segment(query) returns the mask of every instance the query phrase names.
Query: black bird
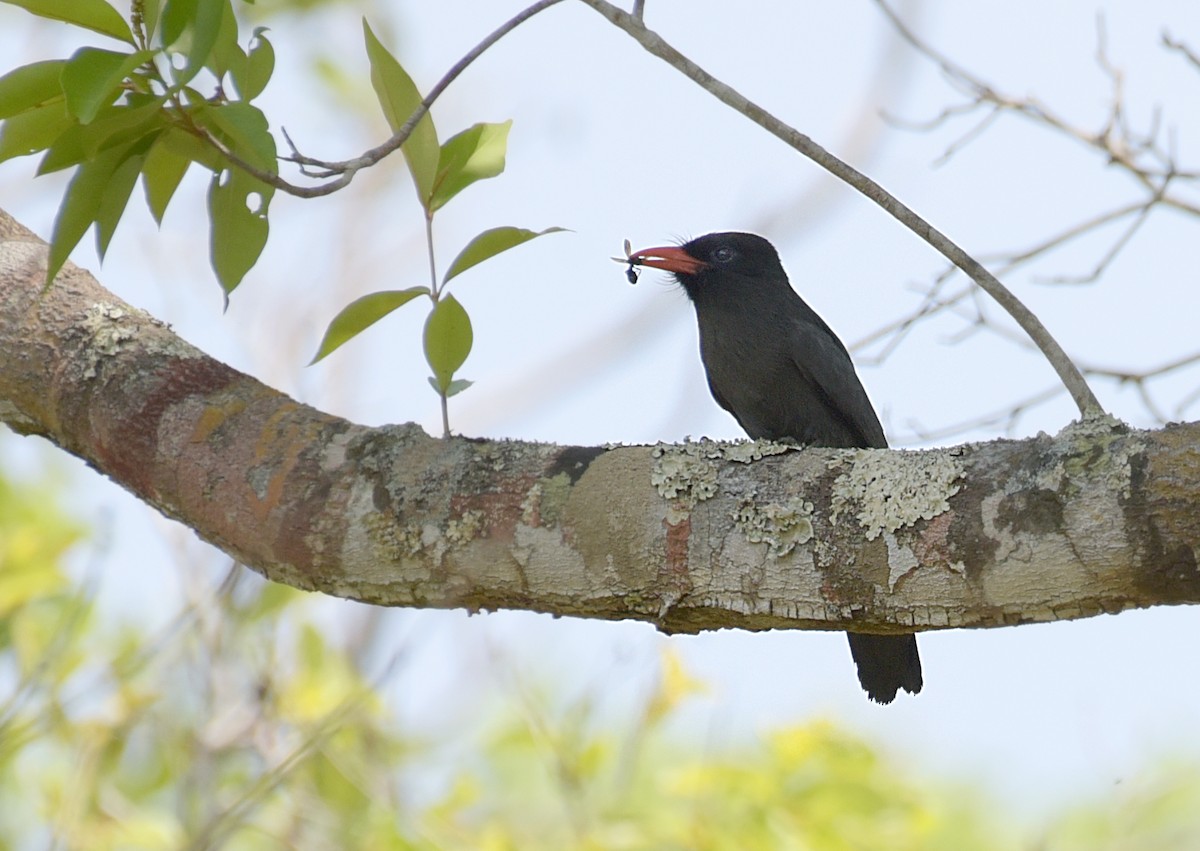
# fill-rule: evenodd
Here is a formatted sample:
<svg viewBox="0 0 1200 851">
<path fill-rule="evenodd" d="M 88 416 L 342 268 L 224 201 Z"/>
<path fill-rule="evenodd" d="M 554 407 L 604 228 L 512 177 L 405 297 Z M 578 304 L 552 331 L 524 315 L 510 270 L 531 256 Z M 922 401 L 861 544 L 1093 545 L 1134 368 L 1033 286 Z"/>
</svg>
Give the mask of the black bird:
<svg viewBox="0 0 1200 851">
<path fill-rule="evenodd" d="M 629 254 L 629 266 L 645 266 L 671 271 L 697 309 L 701 354 L 712 396 L 734 416 L 751 438 L 779 440 L 790 439 L 809 445 L 828 447 L 886 448 L 886 437 L 844 345 L 820 317 L 793 290 L 774 247 L 763 237 L 747 233 L 730 232 L 705 235 L 678 246 L 652 248 Z M 900 687 L 915 695 L 922 689 L 922 675 L 915 635 L 881 635 L 847 632 L 860 684 L 874 702 L 891 703 Z"/>
</svg>

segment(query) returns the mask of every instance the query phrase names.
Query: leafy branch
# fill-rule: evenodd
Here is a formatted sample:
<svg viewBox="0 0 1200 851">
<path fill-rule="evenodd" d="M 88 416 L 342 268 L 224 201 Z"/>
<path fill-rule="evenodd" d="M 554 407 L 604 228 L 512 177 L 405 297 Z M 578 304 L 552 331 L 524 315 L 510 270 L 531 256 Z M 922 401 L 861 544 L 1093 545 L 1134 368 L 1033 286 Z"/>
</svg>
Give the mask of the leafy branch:
<svg viewBox="0 0 1200 851">
<path fill-rule="evenodd" d="M 454 377 L 471 352 L 473 334 L 469 315 L 459 301 L 445 290 L 450 281 L 479 263 L 537 237 L 564 230 L 556 226 L 537 232 L 514 227 L 496 227 L 478 234 L 459 252 L 439 282 L 433 242 L 434 214 L 471 184 L 503 173 L 510 121 L 498 124 L 478 123 L 440 145 L 432 117 L 426 113 L 415 124 L 401 148 L 425 215 L 430 285 L 372 293 L 351 303 L 332 320 L 311 363 L 315 363 L 393 311 L 423 295 L 432 302 L 423 333 L 424 354 L 433 374 L 428 379 L 440 400 L 444 436 L 450 436 L 448 399 L 470 386 L 472 381 Z M 388 122 L 397 131 L 405 126 L 423 101 L 413 81 L 364 21 L 364 29 L 373 85 Z"/>
<path fill-rule="evenodd" d="M 279 178 L 277 150 L 265 115 L 250 102 L 264 90 L 274 70 L 274 50 L 260 28 L 254 31 L 248 50 L 241 50 L 232 0 L 135 0 L 128 23 L 104 0 L 2 0 L 37 14 L 105 34 L 131 45 L 132 53 L 84 47 L 68 59 L 30 64 L 0 78 L 0 160 L 44 151 L 38 173 L 77 167 L 55 221 L 46 279 L 48 286 L 87 230 L 94 225 L 102 259 L 140 175 L 152 214 L 159 224 L 184 174 L 196 163 L 212 172 L 208 200 L 212 265 L 228 298 L 260 256 L 268 236 L 268 206 L 276 188 L 302 195 L 326 194 L 349 183 L 356 172 L 397 150 L 403 153 L 424 211 L 430 264 L 430 284 L 363 296 L 335 316 L 312 362 L 316 362 L 390 312 L 423 295 L 433 303 L 422 335 L 432 386 L 440 398 L 444 433 L 449 436 L 448 399 L 471 385 L 455 375 L 470 353 L 473 337 L 469 314 L 446 287 L 453 278 L 495 255 L 559 228 L 532 231 L 513 227 L 491 228 L 467 243 L 439 282 L 433 250 L 433 215 L 472 183 L 502 174 L 510 123 L 475 125 L 440 145 L 429 107 L 456 76 L 505 33 L 558 0 L 544 0 L 511 19 L 460 60 L 426 97 L 363 21 L 372 83 L 393 134 L 388 141 L 353 161 L 325 163 L 295 154 L 289 158 L 305 171 L 315 165 L 334 180 L 315 191 L 302 191 Z M 213 77 L 215 92 L 206 98 L 192 83 L 205 68 Z"/>
<path fill-rule="evenodd" d="M 268 211 L 275 188 L 266 178 L 277 171 L 276 147 L 264 114 L 250 102 L 262 93 L 274 70 L 274 50 L 261 29 L 253 32 L 248 49 L 241 48 L 231 0 L 135 0 L 128 23 L 103 0 L 3 0 L 37 14 L 109 36 L 130 46 L 126 52 L 84 46 L 67 59 L 43 61 L 17 68 L 0 79 L 0 160 L 43 152 L 38 174 L 75 167 L 54 224 L 46 281 L 48 286 L 85 233 L 95 224 L 98 254 L 104 255 L 140 176 L 151 212 L 159 223 L 186 172 L 195 163 L 211 172 L 208 200 L 211 223 L 211 261 L 227 297 L 259 258 L 269 233 Z M 194 86 L 197 76 L 206 69 L 215 81 L 214 93 L 207 97 Z M 231 166 L 230 154 L 254 167 L 254 173 Z"/>
</svg>

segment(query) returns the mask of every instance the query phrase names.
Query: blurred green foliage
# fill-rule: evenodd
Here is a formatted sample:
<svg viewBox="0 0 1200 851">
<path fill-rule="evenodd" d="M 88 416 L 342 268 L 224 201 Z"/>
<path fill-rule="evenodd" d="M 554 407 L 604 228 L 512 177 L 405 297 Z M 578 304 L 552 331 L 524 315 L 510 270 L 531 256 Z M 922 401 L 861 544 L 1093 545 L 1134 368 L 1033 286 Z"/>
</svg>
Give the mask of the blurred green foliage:
<svg viewBox="0 0 1200 851">
<path fill-rule="evenodd" d="M 624 719 L 602 712 L 586 699 L 568 705 L 518 689 L 484 734 L 457 730 L 434 742 L 401 727 L 390 710 L 382 682 L 367 677 L 363 642 L 334 640 L 314 623 L 313 595 L 266 582 L 236 566 L 211 587 L 203 584 L 155 631 L 108 617 L 64 570 L 63 557 L 81 538 L 81 528 L 61 512 L 51 491 L 0 483 L 0 849 L 485 849 L 669 849 L 849 851 L 853 849 L 1045 849 L 1049 851 L 1200 848 L 1200 767 L 1178 764 L 1117 788 L 1113 797 L 1072 811 L 1042 830 L 1023 829 L 970 788 L 921 778 L 833 723 L 817 720 L 769 732 L 754 746 L 713 750 L 680 735 L 670 722 L 703 689 L 668 652 L 654 686 Z M 368 615 L 361 637 L 383 622 Z"/>
</svg>

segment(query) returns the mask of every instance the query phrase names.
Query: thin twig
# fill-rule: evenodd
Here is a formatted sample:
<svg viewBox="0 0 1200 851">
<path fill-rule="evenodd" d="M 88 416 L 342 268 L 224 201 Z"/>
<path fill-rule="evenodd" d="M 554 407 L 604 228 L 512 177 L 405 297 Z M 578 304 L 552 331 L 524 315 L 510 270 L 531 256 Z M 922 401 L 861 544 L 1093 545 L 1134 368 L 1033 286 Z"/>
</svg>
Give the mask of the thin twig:
<svg viewBox="0 0 1200 851">
<path fill-rule="evenodd" d="M 1074 126 L 1033 98 L 1017 98 L 1004 95 L 924 41 L 911 30 L 885 0 L 874 0 L 876 5 L 890 22 L 897 34 L 922 55 L 938 66 L 950 83 L 971 98 L 971 103 L 946 110 L 931 123 L 938 125 L 952 117 L 984 107 L 1006 110 L 1052 128 L 1075 141 L 1103 154 L 1110 163 L 1118 165 L 1132 178 L 1153 192 L 1155 179 L 1161 180 L 1168 172 L 1179 178 L 1186 174 L 1171 163 L 1157 143 L 1158 120 L 1152 121 L 1150 132 L 1138 137 L 1130 130 L 1123 104 L 1123 75 L 1107 56 L 1107 38 L 1102 17 L 1098 19 L 1096 62 L 1109 81 L 1112 91 L 1111 108 L 1105 124 L 1099 131 L 1092 132 Z M 1147 155 L 1158 161 L 1162 169 L 1151 169 L 1137 161 L 1140 155 Z"/>
<path fill-rule="evenodd" d="M 995 123 L 1002 113 L 1002 109 L 998 106 L 993 106 L 992 110 L 985 115 L 977 124 L 949 145 L 938 158 L 933 161 L 932 166 L 939 167 L 946 164 L 953 158 L 956 153 L 978 138 Z"/>
<path fill-rule="evenodd" d="M 1021 252 L 1006 256 L 1003 270 L 1008 271 L 1026 263 L 1053 249 L 1061 246 L 1105 225 L 1142 211 L 1146 206 L 1145 202 L 1138 201 L 1100 214 L 1070 227 Z"/>
<path fill-rule="evenodd" d="M 352 159 L 338 162 L 325 162 L 294 154 L 292 158 L 285 158 L 302 165 L 315 165 L 338 177 L 326 183 L 315 186 L 298 186 L 269 171 L 261 169 L 240 158 L 210 132 L 203 131 L 204 139 L 212 145 L 233 165 L 261 181 L 293 196 L 304 198 L 320 197 L 331 194 L 349 185 L 358 171 L 373 166 L 398 149 L 405 143 L 421 119 L 427 115 L 432 105 L 444 91 L 465 69 L 494 44 L 526 20 L 556 4 L 562 0 L 539 0 L 500 26 L 464 56 L 436 83 L 401 127 L 385 142 Z"/>
<path fill-rule="evenodd" d="M 649 52 L 665 61 L 717 98 L 771 133 L 873 201 L 958 266 L 1007 311 L 1036 343 L 1067 388 L 1084 418 L 1102 415 L 1103 409 L 1077 368 L 1037 317 L 984 267 L 944 235 L 872 180 L 821 147 L 811 139 L 783 122 L 701 68 L 632 16 L 604 0 L 581 0 L 628 34 Z"/>
<path fill-rule="evenodd" d="M 1190 49 L 1188 45 L 1180 41 L 1174 39 L 1169 32 L 1164 31 L 1161 36 L 1162 44 L 1166 49 L 1180 53 L 1197 71 L 1200 71 L 1200 56 Z"/>
<path fill-rule="evenodd" d="M 1137 214 L 1121 235 L 1109 248 L 1088 274 L 1073 276 L 1061 275 L 1042 280 L 1044 283 L 1068 285 L 1079 285 L 1093 283 L 1098 280 L 1131 240 L 1148 218 L 1160 198 L 1155 198 L 1144 204 Z"/>
<path fill-rule="evenodd" d="M 988 428 L 1004 423 L 1009 434 L 1013 431 L 1020 416 L 1032 408 L 1045 403 L 1059 396 L 1063 391 L 1063 387 L 1057 384 L 1029 396 L 1015 404 L 996 411 L 940 428 L 925 430 L 918 421 L 909 421 L 906 425 L 918 439 L 924 442 L 940 441 L 973 429 Z"/>
</svg>

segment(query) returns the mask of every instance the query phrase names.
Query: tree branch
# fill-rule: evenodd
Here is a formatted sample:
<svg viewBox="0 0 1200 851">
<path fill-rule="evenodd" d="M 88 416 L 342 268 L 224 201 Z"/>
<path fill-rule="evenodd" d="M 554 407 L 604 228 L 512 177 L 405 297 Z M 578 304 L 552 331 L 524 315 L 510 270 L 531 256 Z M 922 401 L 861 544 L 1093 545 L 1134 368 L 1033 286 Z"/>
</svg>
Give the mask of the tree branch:
<svg viewBox="0 0 1200 851">
<path fill-rule="evenodd" d="M 1143 433 L 1103 417 L 1049 436 L 920 452 L 808 449 L 757 443 L 605 448 L 462 439 L 434 440 L 413 424 L 366 428 L 305 406 L 196 350 L 151 316 L 126 305 L 69 262 L 50 289 L 42 290 L 48 250 L 42 241 L 0 211 L 0 419 L 22 434 L 44 436 L 269 579 L 381 605 L 481 609 L 512 608 L 586 617 L 647 620 L 668 631 L 692 632 L 719 627 L 841 629 L 875 632 L 1003 625 L 1079 617 L 1165 603 L 1200 603 L 1200 513 L 1200 427 L 1192 424 Z"/>
<path fill-rule="evenodd" d="M 1084 418 L 1103 415 L 1104 411 L 1082 375 L 1039 319 L 1010 291 L 982 265 L 947 237 L 868 177 L 824 149 L 807 136 L 783 122 L 701 68 L 644 25 L 641 20 L 603 0 L 580 0 L 628 34 L 650 53 L 662 59 L 721 101 L 760 126 L 874 202 L 957 266 L 1008 312 L 1037 345 L 1068 390 Z"/>
<path fill-rule="evenodd" d="M 427 115 L 432 105 L 456 78 L 471 64 L 503 37 L 530 18 L 562 0 L 539 0 L 507 21 L 491 33 L 457 62 L 431 89 L 401 127 L 386 141 L 353 159 L 336 162 L 328 162 L 300 155 L 285 132 L 285 138 L 294 154 L 286 159 L 302 166 L 318 166 L 325 171 L 324 177 L 338 176 L 326 183 L 315 186 L 297 186 L 274 173 L 259 168 L 239 157 L 211 133 L 202 130 L 205 140 L 221 153 L 223 157 L 236 167 L 278 190 L 297 197 L 310 198 L 329 195 L 349 185 L 358 171 L 373 166 L 398 149 L 406 142 L 418 123 Z"/>
</svg>

